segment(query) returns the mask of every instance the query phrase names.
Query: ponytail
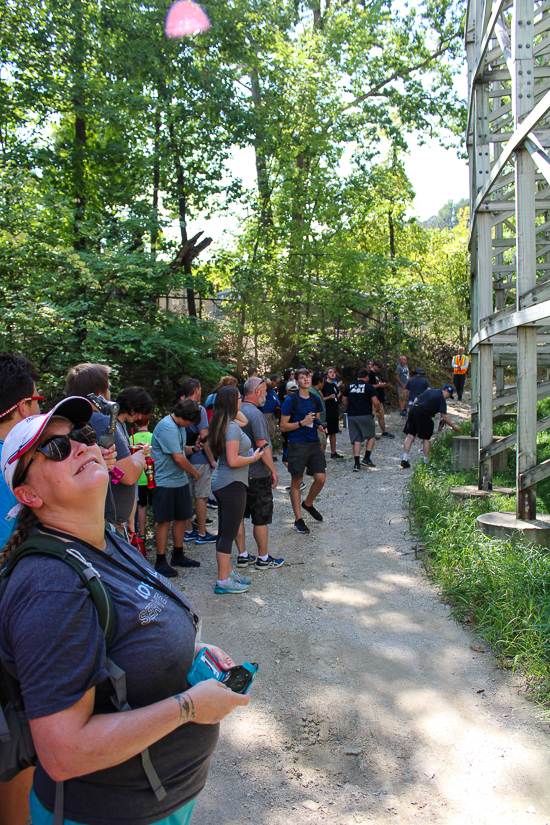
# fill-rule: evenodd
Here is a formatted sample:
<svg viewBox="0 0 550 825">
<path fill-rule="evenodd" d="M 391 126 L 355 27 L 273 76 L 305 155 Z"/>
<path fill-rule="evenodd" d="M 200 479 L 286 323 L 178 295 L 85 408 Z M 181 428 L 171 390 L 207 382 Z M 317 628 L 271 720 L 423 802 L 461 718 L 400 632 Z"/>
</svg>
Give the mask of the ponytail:
<svg viewBox="0 0 550 825">
<path fill-rule="evenodd" d="M 33 527 L 36 522 L 36 517 L 33 511 L 24 505 L 18 516 L 17 528 L 8 541 L 0 554 L 0 569 L 8 562 L 12 554 L 29 536 Z"/>
</svg>

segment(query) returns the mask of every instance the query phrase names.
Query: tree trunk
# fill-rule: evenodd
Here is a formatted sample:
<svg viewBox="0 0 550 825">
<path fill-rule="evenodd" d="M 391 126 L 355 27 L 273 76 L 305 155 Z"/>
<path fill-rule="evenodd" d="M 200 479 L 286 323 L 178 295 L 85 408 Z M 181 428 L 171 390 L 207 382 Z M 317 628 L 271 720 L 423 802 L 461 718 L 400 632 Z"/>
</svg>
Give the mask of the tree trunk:
<svg viewBox="0 0 550 825">
<path fill-rule="evenodd" d="M 267 161 L 265 151 L 265 137 L 263 133 L 263 127 L 259 128 L 255 127 L 254 148 L 258 187 L 261 201 L 260 226 L 271 226 L 273 223 L 273 215 L 271 205 L 271 194 L 267 166 Z M 251 82 L 252 98 L 257 116 L 256 124 L 261 123 L 261 116 L 260 111 L 262 103 L 258 72 L 255 66 L 251 72 Z"/>
<path fill-rule="evenodd" d="M 158 111 L 155 120 L 154 158 L 153 175 L 153 201 L 154 223 L 151 233 L 151 249 L 152 257 L 156 259 L 157 246 L 159 233 L 158 224 L 159 191 L 160 187 L 160 159 L 159 155 L 160 147 L 160 116 Z"/>
<path fill-rule="evenodd" d="M 74 209 L 73 214 L 73 246 L 76 251 L 86 251 L 86 238 L 82 228 L 82 223 L 85 219 L 87 202 L 86 195 L 85 160 L 86 142 L 85 95 L 85 84 L 84 67 L 86 47 L 84 37 L 84 28 L 82 0 L 74 0 L 72 7 L 72 15 L 74 23 L 75 36 L 71 60 L 73 67 L 73 96 L 72 100 L 74 111 L 75 132 L 72 150 L 73 194 Z"/>
</svg>

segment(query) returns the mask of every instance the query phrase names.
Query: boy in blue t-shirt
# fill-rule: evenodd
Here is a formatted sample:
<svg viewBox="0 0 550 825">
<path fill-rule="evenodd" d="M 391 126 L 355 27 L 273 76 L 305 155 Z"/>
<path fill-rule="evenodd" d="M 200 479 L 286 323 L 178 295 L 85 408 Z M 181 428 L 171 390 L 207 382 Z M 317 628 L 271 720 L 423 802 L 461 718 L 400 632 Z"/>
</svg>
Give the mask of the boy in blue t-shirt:
<svg viewBox="0 0 550 825">
<path fill-rule="evenodd" d="M 326 463 L 317 432 L 320 426 L 326 433 L 326 426 L 319 420 L 322 404 L 319 399 L 310 393 L 311 381 L 311 373 L 306 369 L 302 369 L 297 372 L 298 392 L 284 400 L 281 410 L 281 431 L 288 433 L 288 469 L 292 477 L 290 496 L 295 517 L 294 530 L 304 534 L 311 533 L 301 516 L 300 502 L 300 489 L 305 469 L 313 474 L 313 482 L 305 500 L 301 505 L 314 519 L 321 522 L 323 518 L 313 505 L 313 502 L 325 484 L 326 476 Z"/>
</svg>

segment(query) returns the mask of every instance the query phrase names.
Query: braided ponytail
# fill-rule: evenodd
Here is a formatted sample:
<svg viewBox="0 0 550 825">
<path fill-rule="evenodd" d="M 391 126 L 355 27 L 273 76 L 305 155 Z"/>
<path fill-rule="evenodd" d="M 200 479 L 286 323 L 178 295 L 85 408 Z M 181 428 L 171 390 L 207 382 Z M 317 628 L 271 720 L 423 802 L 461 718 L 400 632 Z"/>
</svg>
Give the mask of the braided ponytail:
<svg viewBox="0 0 550 825">
<path fill-rule="evenodd" d="M 7 563 L 13 551 L 23 543 L 29 536 L 32 529 L 36 522 L 36 517 L 33 511 L 28 506 L 24 506 L 19 514 L 17 528 L 8 541 L 0 554 L 0 569 Z"/>
</svg>

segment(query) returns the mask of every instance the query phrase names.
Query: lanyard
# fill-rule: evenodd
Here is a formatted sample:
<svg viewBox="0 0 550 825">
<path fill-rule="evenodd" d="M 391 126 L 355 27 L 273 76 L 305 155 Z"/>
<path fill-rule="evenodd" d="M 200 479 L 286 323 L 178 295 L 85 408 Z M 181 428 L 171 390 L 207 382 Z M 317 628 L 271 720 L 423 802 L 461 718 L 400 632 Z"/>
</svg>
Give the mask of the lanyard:
<svg viewBox="0 0 550 825">
<path fill-rule="evenodd" d="M 191 619 L 196 632 L 199 626 L 199 618 L 173 590 L 165 585 L 158 579 L 149 575 L 132 557 L 125 552 L 115 539 L 113 533 L 107 530 L 105 534 L 122 556 L 135 568 L 136 572 L 120 562 L 115 558 L 99 550 L 88 543 L 82 540 L 59 531 L 53 531 L 40 524 L 40 530 L 54 536 L 60 536 L 74 542 L 82 544 L 88 549 L 92 550 L 96 554 L 101 554 L 101 558 L 131 576 L 142 584 L 146 584 L 163 593 L 170 598 L 181 607 L 185 608 Z"/>
</svg>

